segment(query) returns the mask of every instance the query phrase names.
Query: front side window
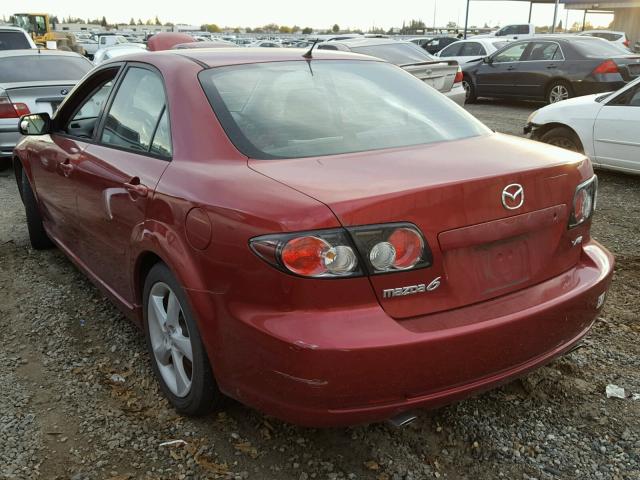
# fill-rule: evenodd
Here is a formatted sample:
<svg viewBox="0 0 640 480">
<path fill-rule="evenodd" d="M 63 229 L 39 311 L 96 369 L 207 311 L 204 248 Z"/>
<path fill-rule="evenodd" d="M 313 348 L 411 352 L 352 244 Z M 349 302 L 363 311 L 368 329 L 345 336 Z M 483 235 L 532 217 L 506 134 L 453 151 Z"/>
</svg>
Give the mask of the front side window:
<svg viewBox="0 0 640 480">
<path fill-rule="evenodd" d="M 487 54 L 484 48 L 480 43 L 476 42 L 467 42 L 464 46 L 462 50 L 461 56 L 483 56 Z"/>
<path fill-rule="evenodd" d="M 163 84 L 159 75 L 147 69 L 134 67 L 128 69 L 117 91 L 106 118 L 100 141 L 105 144 L 122 148 L 136 152 L 149 152 L 159 123 L 166 107 L 166 101 Z"/>
<path fill-rule="evenodd" d="M 499 52 L 493 57 L 493 61 L 496 63 L 516 62 L 520 60 L 526 47 L 529 44 L 525 42 L 523 43 L 516 44 Z"/>
<path fill-rule="evenodd" d="M 88 97 L 84 101 L 63 129 L 66 134 L 81 138 L 93 138 L 100 114 L 113 86 L 112 80 L 108 79 L 99 84 Z M 112 77 L 115 76 L 115 72 Z"/>
<path fill-rule="evenodd" d="M 460 53 L 464 45 L 464 43 L 454 43 L 456 44 L 452 44 L 444 49 L 440 54 L 441 57 L 449 57 L 460 56 Z"/>
<path fill-rule="evenodd" d="M 199 73 L 200 82 L 227 134 L 238 149 L 251 158 L 263 159 L 311 157 L 425 144 L 484 135 L 491 132 L 464 110 L 454 105 L 439 93 L 411 75 L 387 63 L 368 61 L 333 61 L 325 60 L 308 63 L 303 61 L 277 62 L 214 68 Z"/>
</svg>

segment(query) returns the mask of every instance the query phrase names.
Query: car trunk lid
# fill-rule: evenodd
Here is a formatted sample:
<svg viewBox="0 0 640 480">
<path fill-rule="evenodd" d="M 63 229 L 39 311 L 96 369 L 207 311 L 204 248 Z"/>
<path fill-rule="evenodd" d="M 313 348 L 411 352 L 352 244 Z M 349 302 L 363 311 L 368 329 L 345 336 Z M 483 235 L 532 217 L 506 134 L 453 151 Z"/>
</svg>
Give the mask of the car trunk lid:
<svg viewBox="0 0 640 480">
<path fill-rule="evenodd" d="M 410 64 L 405 64 L 399 66 L 414 76 L 441 92 L 445 93 L 451 90 L 453 86 L 458 68 L 458 63 L 455 61 L 439 61 L 437 62 L 425 62 Z"/>
<path fill-rule="evenodd" d="M 40 82 L 17 83 L 12 83 L 0 84 L 0 86 L 13 103 L 24 103 L 32 113 L 46 113 L 52 115 L 71 89 L 74 87 L 74 83 L 66 81 L 38 81 Z"/>
<path fill-rule="evenodd" d="M 573 248 L 571 233 L 566 229 L 575 188 L 585 176 L 583 156 L 533 142 L 497 134 L 492 135 L 416 147 L 306 159 L 263 161 L 250 161 L 251 168 L 300 191 L 326 204 L 345 227 L 397 222 L 412 222 L 423 232 L 433 254 L 433 265 L 427 268 L 369 276 L 372 286 L 381 305 L 390 316 L 401 319 L 460 307 L 506 294 L 543 281 L 571 268 L 579 260 L 580 248 Z M 502 191 L 510 184 L 522 185 L 525 200 L 520 208 L 509 210 L 502 205 Z M 436 289 L 409 289 L 414 295 L 386 296 L 385 290 L 438 284 Z"/>
</svg>

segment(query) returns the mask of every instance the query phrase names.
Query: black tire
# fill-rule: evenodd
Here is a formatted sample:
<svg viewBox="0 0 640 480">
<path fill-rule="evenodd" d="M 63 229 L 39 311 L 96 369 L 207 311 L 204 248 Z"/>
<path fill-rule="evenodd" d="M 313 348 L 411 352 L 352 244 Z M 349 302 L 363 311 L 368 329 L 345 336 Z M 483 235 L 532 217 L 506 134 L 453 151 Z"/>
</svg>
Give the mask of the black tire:
<svg viewBox="0 0 640 480">
<path fill-rule="evenodd" d="M 54 244 L 49 238 L 43 226 L 42 219 L 35 197 L 27 176 L 23 170 L 21 177 L 22 183 L 21 193 L 26 215 L 29 237 L 32 248 L 36 250 L 43 250 L 53 248 Z"/>
<path fill-rule="evenodd" d="M 581 141 L 574 131 L 566 127 L 559 126 L 551 129 L 540 136 L 540 141 L 562 148 L 576 152 L 583 153 L 584 151 Z"/>
<path fill-rule="evenodd" d="M 221 407 L 224 403 L 225 397 L 219 390 L 215 381 L 206 351 L 202 343 L 196 322 L 184 290 L 169 269 L 164 263 L 157 263 L 151 269 L 145 280 L 143 295 L 143 325 L 147 345 L 153 370 L 162 391 L 177 412 L 189 416 L 201 416 Z M 149 299 L 153 286 L 159 283 L 167 284 L 178 299 L 183 314 L 181 318 L 187 323 L 193 356 L 191 368 L 191 385 L 187 395 L 181 397 L 174 394 L 163 378 L 152 346 L 149 325 Z"/>
<path fill-rule="evenodd" d="M 3 171 L 8 169 L 12 166 L 12 162 L 10 158 L 0 158 L 0 171 Z"/>
<path fill-rule="evenodd" d="M 557 103 L 559 101 L 568 99 L 573 97 L 574 95 L 572 87 L 569 83 L 563 80 L 553 80 L 547 87 L 545 97 L 547 104 Z"/>
<path fill-rule="evenodd" d="M 463 80 L 463 87 L 465 90 L 465 104 L 471 104 L 476 102 L 477 98 L 475 87 L 471 79 L 468 75 L 464 75 Z"/>
</svg>

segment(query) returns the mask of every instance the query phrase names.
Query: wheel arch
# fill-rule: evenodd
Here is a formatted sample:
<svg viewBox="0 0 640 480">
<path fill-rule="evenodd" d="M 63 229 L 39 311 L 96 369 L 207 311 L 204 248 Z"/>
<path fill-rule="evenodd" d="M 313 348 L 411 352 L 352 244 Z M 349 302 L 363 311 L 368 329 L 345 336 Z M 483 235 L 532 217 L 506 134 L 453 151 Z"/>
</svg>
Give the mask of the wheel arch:
<svg viewBox="0 0 640 480">
<path fill-rule="evenodd" d="M 571 81 L 564 77 L 560 76 L 556 76 L 551 78 L 545 83 L 544 90 L 544 97 L 547 98 L 550 88 L 551 87 L 553 83 L 560 82 L 566 84 L 570 89 L 572 93 L 573 91 L 573 86 L 571 82 Z"/>
<path fill-rule="evenodd" d="M 583 152 L 585 151 L 585 143 L 579 132 L 570 126 L 564 123 L 558 122 L 551 122 L 539 126 L 535 129 L 533 134 L 532 139 L 540 141 L 541 137 L 546 133 L 556 128 L 564 128 L 572 132 L 576 136 L 580 143 L 582 148 Z"/>
</svg>

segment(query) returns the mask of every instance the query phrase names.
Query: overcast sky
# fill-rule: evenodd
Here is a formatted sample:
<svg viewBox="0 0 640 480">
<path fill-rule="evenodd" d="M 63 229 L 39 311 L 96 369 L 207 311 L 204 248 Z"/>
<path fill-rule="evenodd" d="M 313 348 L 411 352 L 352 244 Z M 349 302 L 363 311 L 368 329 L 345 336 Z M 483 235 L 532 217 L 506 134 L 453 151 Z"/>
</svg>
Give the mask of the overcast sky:
<svg viewBox="0 0 640 480">
<path fill-rule="evenodd" d="M 177 1 L 155 0 L 0 0 L 0 17 L 23 12 L 45 12 L 62 17 L 72 16 L 84 18 L 95 18 L 105 16 L 110 23 L 127 23 L 131 17 L 144 20 L 157 16 L 164 22 L 194 24 L 215 23 L 221 26 L 260 26 L 269 23 L 326 29 L 337 23 L 342 27 L 367 29 L 372 26 L 386 28 L 402 25 L 403 20 L 419 19 L 432 26 L 434 18 L 434 1 L 436 5 L 436 24 L 444 27 L 449 20 L 464 25 L 466 0 L 395 0 L 389 1 L 339 0 L 308 1 L 278 0 L 237 0 L 229 2 L 221 1 L 181 0 Z M 486 22 L 492 26 L 527 21 L 529 9 L 529 2 L 472 1 L 470 10 L 469 25 L 481 26 Z M 532 22 L 538 25 L 550 25 L 553 18 L 553 5 L 534 5 Z M 593 14 L 587 18 L 595 25 L 607 25 L 611 20 L 610 16 Z M 569 12 L 569 24 L 582 20 L 582 12 Z M 566 12 L 561 5 L 558 19 L 566 23 Z"/>
</svg>

